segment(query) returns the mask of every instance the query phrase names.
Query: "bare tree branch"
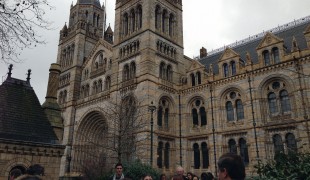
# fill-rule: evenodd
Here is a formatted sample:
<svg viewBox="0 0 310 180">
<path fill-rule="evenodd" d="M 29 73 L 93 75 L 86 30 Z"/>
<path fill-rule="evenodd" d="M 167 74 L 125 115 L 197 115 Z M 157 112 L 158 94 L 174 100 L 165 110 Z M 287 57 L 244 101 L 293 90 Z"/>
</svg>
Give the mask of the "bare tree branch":
<svg viewBox="0 0 310 180">
<path fill-rule="evenodd" d="M 45 44 L 45 41 L 39 36 L 35 30 L 36 28 L 49 30 L 51 23 L 44 19 L 44 9 L 52 9 L 47 0 L 0 0 L 0 59 L 6 63 L 13 62 L 20 62 L 19 56 L 22 50 L 26 48 L 30 48 L 35 47 L 39 44 Z"/>
</svg>

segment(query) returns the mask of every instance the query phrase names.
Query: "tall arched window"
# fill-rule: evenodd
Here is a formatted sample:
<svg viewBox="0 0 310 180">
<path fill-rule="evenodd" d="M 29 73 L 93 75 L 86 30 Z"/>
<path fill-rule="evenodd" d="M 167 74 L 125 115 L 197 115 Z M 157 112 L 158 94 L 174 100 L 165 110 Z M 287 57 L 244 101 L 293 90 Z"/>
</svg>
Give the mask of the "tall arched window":
<svg viewBox="0 0 310 180">
<path fill-rule="evenodd" d="M 273 137 L 274 148 L 275 154 L 281 153 L 281 152 L 283 153 L 284 152 L 284 148 L 281 136 L 279 134 L 275 134 Z"/>
<path fill-rule="evenodd" d="M 63 93 L 62 90 L 59 94 L 58 103 L 60 104 L 64 103 L 62 101 L 63 97 Z"/>
<path fill-rule="evenodd" d="M 195 75 L 194 74 L 190 74 L 192 83 L 192 86 L 195 86 Z"/>
<path fill-rule="evenodd" d="M 158 108 L 158 111 L 157 114 L 158 112 L 157 117 L 157 124 L 158 126 L 162 126 L 162 124 L 163 110 L 161 106 Z"/>
<path fill-rule="evenodd" d="M 273 60 L 274 58 L 274 63 L 279 63 L 280 62 L 279 53 L 279 49 L 276 47 L 275 46 L 272 50 Z"/>
<path fill-rule="evenodd" d="M 169 169 L 170 163 L 169 164 L 170 160 L 170 144 L 167 142 L 165 145 L 164 160 L 165 168 L 168 169 Z"/>
<path fill-rule="evenodd" d="M 237 154 L 237 150 L 236 141 L 232 139 L 230 139 L 228 143 L 229 151 L 231 153 Z"/>
<path fill-rule="evenodd" d="M 166 21 L 167 15 L 167 11 L 165 10 L 163 10 L 162 17 L 162 32 L 165 33 L 166 31 L 166 26 L 167 22 Z"/>
<path fill-rule="evenodd" d="M 105 84 L 105 88 L 106 90 L 110 90 L 111 82 L 111 78 L 108 76 L 106 79 Z"/>
<path fill-rule="evenodd" d="M 226 102 L 226 108 L 227 120 L 229 121 L 233 121 L 234 119 L 234 112 L 233 105 L 231 101 L 227 101 L 229 102 Z"/>
<path fill-rule="evenodd" d="M 224 77 L 228 77 L 229 69 L 228 71 L 228 66 L 225 62 L 225 64 L 223 64 L 223 71 Z"/>
<path fill-rule="evenodd" d="M 206 112 L 204 107 L 201 107 L 200 110 L 201 122 L 201 126 L 207 125 L 207 117 Z"/>
<path fill-rule="evenodd" d="M 231 61 L 230 65 L 231 63 L 231 71 L 232 75 L 236 75 L 236 65 L 235 61 Z"/>
<path fill-rule="evenodd" d="M 158 6 L 156 6 L 155 13 L 155 28 L 158 29 L 160 28 L 160 7 Z"/>
<path fill-rule="evenodd" d="M 269 109 L 270 113 L 274 113 L 278 112 L 278 108 L 277 104 L 276 97 L 275 93 L 272 92 L 268 94 L 268 99 Z"/>
<path fill-rule="evenodd" d="M 290 133 L 289 132 L 286 136 L 286 140 L 287 148 L 289 152 L 297 152 L 297 145 L 294 134 Z"/>
<path fill-rule="evenodd" d="M 162 62 L 160 65 L 160 75 L 159 73 L 160 77 L 160 78 L 165 79 L 165 63 Z"/>
<path fill-rule="evenodd" d="M 127 64 L 124 66 L 123 75 L 123 80 L 125 81 L 129 80 L 129 67 Z"/>
<path fill-rule="evenodd" d="M 244 119 L 244 111 L 242 102 L 239 98 L 237 101 L 236 99 L 236 104 L 237 116 L 237 120 Z"/>
<path fill-rule="evenodd" d="M 140 4 L 137 9 L 138 19 L 138 29 L 141 29 L 142 27 L 142 7 Z"/>
<path fill-rule="evenodd" d="M 248 148 L 246 142 L 246 140 L 242 138 L 239 140 L 239 141 L 240 156 L 242 157 L 244 163 L 247 164 L 249 163 Z"/>
<path fill-rule="evenodd" d="M 269 52 L 270 51 L 267 50 L 263 51 L 263 56 L 265 65 L 270 65 L 270 57 Z"/>
<path fill-rule="evenodd" d="M 167 129 L 169 126 L 169 109 L 167 108 L 166 107 L 165 112 L 164 118 L 165 126 Z"/>
<path fill-rule="evenodd" d="M 129 21 L 128 15 L 127 12 L 124 16 L 124 26 L 123 26 L 124 28 L 123 33 L 124 31 L 124 35 L 128 35 Z"/>
<path fill-rule="evenodd" d="M 290 98 L 289 100 L 288 92 L 286 90 L 282 90 L 280 93 L 280 100 L 281 108 L 282 112 L 287 112 L 291 111 Z"/>
<path fill-rule="evenodd" d="M 201 84 L 201 73 L 199 71 L 196 73 L 197 79 L 197 83 L 198 85 Z"/>
<path fill-rule="evenodd" d="M 134 32 L 136 27 L 136 16 L 134 10 L 132 10 L 131 13 L 131 32 Z"/>
<path fill-rule="evenodd" d="M 136 66 L 135 62 L 131 62 L 130 67 L 130 79 L 135 78 L 136 74 Z"/>
<path fill-rule="evenodd" d="M 207 143 L 203 142 L 201 145 L 202 157 L 202 165 L 204 169 L 209 167 L 209 154 L 207 146 Z"/>
<path fill-rule="evenodd" d="M 96 80 L 93 84 L 93 90 L 92 94 L 96 94 L 97 92 L 97 83 Z"/>
<path fill-rule="evenodd" d="M 173 36 L 174 30 L 174 15 L 172 14 L 170 14 L 169 19 L 169 36 Z"/>
<path fill-rule="evenodd" d="M 101 16 L 97 15 L 97 27 L 101 26 L 100 25 L 100 17 Z"/>
<path fill-rule="evenodd" d="M 99 93 L 100 92 L 102 91 L 102 81 L 101 78 L 98 82 L 98 89 L 97 87 Z"/>
<path fill-rule="evenodd" d="M 198 116 L 197 109 L 192 109 L 192 115 L 193 121 L 193 125 L 197 125 L 198 127 Z"/>
<path fill-rule="evenodd" d="M 158 144 L 157 155 L 157 164 L 158 168 L 162 168 L 163 166 L 163 142 L 159 142 Z"/>
<path fill-rule="evenodd" d="M 168 81 L 172 81 L 172 69 L 171 65 L 168 65 L 167 68 L 167 79 Z"/>
<path fill-rule="evenodd" d="M 194 158 L 194 167 L 195 169 L 199 169 L 200 167 L 200 153 L 199 146 L 196 142 L 193 146 Z"/>
</svg>

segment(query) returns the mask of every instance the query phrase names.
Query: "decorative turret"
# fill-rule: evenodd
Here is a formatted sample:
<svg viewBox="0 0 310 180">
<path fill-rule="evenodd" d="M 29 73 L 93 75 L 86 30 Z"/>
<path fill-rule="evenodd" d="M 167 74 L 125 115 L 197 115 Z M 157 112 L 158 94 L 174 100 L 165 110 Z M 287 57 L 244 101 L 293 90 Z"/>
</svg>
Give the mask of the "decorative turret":
<svg viewBox="0 0 310 180">
<path fill-rule="evenodd" d="M 110 43 L 113 44 L 113 32 L 110 26 L 110 23 L 107 29 L 104 34 L 104 39 Z"/>
<path fill-rule="evenodd" d="M 51 64 L 50 70 L 47 90 L 46 99 L 42 106 L 53 129 L 59 140 L 61 141 L 63 137 L 63 125 L 61 115 L 61 110 L 57 102 L 57 90 L 59 82 L 60 66 L 59 64 L 53 63 L 55 64 Z"/>
</svg>

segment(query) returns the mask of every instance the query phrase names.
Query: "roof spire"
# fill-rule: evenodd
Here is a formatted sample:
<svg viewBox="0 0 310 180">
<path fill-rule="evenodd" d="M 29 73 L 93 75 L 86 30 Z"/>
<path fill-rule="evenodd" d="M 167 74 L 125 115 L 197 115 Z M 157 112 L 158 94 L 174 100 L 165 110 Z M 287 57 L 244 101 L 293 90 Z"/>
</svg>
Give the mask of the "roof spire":
<svg viewBox="0 0 310 180">
<path fill-rule="evenodd" d="M 10 63 L 8 70 L 9 68 L 8 77 L 9 78 L 11 78 L 12 73 L 12 69 L 13 65 L 11 64 Z"/>
<path fill-rule="evenodd" d="M 31 77 L 30 79 L 31 72 L 31 69 L 28 69 L 27 78 L 27 82 L 29 85 L 30 82 Z"/>
</svg>

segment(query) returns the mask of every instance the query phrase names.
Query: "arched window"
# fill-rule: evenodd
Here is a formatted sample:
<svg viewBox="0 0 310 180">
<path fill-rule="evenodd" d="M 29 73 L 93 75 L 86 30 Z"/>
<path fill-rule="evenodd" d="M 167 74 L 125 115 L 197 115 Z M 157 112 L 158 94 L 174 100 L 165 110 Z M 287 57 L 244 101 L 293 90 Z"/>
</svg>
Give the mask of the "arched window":
<svg viewBox="0 0 310 180">
<path fill-rule="evenodd" d="M 97 92 L 97 83 L 96 80 L 93 84 L 93 89 L 92 94 L 96 94 Z"/>
<path fill-rule="evenodd" d="M 204 169 L 209 167 L 209 154 L 207 146 L 207 143 L 203 142 L 201 145 L 202 157 L 202 165 Z"/>
<path fill-rule="evenodd" d="M 163 10 L 162 17 L 162 32 L 165 33 L 166 31 L 166 23 L 167 25 L 166 21 L 167 15 L 167 11 L 165 10 Z"/>
<path fill-rule="evenodd" d="M 198 85 L 201 84 L 201 73 L 199 71 L 196 73 L 197 79 L 197 83 Z"/>
<path fill-rule="evenodd" d="M 274 63 L 279 63 L 280 62 L 279 53 L 279 49 L 276 47 L 275 46 L 272 50 L 273 60 L 274 58 Z"/>
<path fill-rule="evenodd" d="M 199 146 L 196 142 L 193 146 L 194 158 L 194 167 L 195 169 L 199 169 L 200 167 L 200 153 Z"/>
<path fill-rule="evenodd" d="M 165 126 L 167 129 L 169 126 L 169 109 L 167 108 L 166 107 L 165 112 L 164 118 Z"/>
<path fill-rule="evenodd" d="M 228 73 L 229 73 L 228 69 L 228 65 L 226 63 L 224 64 L 223 65 L 223 71 L 224 77 L 228 77 Z"/>
<path fill-rule="evenodd" d="M 105 88 L 106 90 L 110 90 L 111 82 L 111 78 L 108 76 L 106 79 L 105 84 Z"/>
<path fill-rule="evenodd" d="M 270 56 L 268 50 L 264 50 L 266 51 L 263 51 L 263 56 L 265 65 L 270 65 Z"/>
<path fill-rule="evenodd" d="M 239 98 L 237 101 L 236 99 L 236 104 L 237 116 L 237 120 L 244 119 L 244 111 L 242 102 Z"/>
<path fill-rule="evenodd" d="M 246 140 L 242 138 L 239 140 L 239 141 L 240 156 L 242 157 L 244 163 L 247 164 L 249 163 L 248 148 L 246 142 Z"/>
<path fill-rule="evenodd" d="M 201 122 L 201 126 L 207 125 L 207 117 L 206 112 L 204 107 L 201 107 L 200 110 Z"/>
<path fill-rule="evenodd" d="M 86 97 L 88 97 L 90 93 L 90 87 L 88 83 L 86 86 Z"/>
<path fill-rule="evenodd" d="M 198 116 L 197 109 L 192 109 L 192 115 L 193 121 L 193 125 L 197 125 L 198 127 Z"/>
<path fill-rule="evenodd" d="M 157 124 L 158 126 L 162 126 L 162 124 L 163 110 L 161 106 L 160 108 L 159 106 L 158 110 L 157 114 L 158 112 L 157 117 Z"/>
<path fill-rule="evenodd" d="M 236 65 L 235 61 L 231 61 L 231 71 L 232 75 L 236 75 Z"/>
<path fill-rule="evenodd" d="M 234 119 L 234 112 L 233 105 L 231 101 L 227 101 L 229 102 L 226 102 L 226 108 L 227 120 L 229 121 L 233 121 Z"/>
<path fill-rule="evenodd" d="M 168 65 L 167 68 L 167 79 L 168 81 L 172 81 L 172 69 L 171 65 Z"/>
<path fill-rule="evenodd" d="M 270 113 L 274 113 L 278 112 L 278 108 L 277 104 L 276 97 L 275 93 L 272 92 L 268 94 L 268 99 L 269 109 Z"/>
<path fill-rule="evenodd" d="M 173 36 L 174 30 L 174 15 L 172 14 L 170 14 L 169 19 L 169 36 Z"/>
<path fill-rule="evenodd" d="M 297 145 L 294 134 L 290 133 L 289 132 L 286 136 L 286 140 L 287 148 L 289 152 L 297 152 Z"/>
<path fill-rule="evenodd" d="M 131 13 L 131 32 L 134 32 L 135 31 L 136 23 L 136 19 L 134 10 L 132 10 Z"/>
<path fill-rule="evenodd" d="M 195 86 L 195 75 L 193 74 L 189 75 L 191 76 L 192 86 Z"/>
<path fill-rule="evenodd" d="M 158 155 L 157 158 L 158 156 L 157 160 L 157 164 L 158 168 L 162 168 L 163 166 L 163 142 L 159 142 L 158 144 L 157 155 Z"/>
<path fill-rule="evenodd" d="M 131 79 L 135 77 L 136 75 L 136 67 L 135 62 L 132 62 L 130 65 L 130 77 Z"/>
<path fill-rule="evenodd" d="M 100 17 L 101 16 L 97 15 L 97 27 L 101 26 L 100 25 Z"/>
<path fill-rule="evenodd" d="M 96 14 L 94 12 L 93 17 L 93 26 L 97 25 L 95 24 L 96 22 Z"/>
<path fill-rule="evenodd" d="M 86 87 L 82 86 L 80 94 L 80 98 L 84 98 L 84 94 L 85 88 Z M 60 102 L 59 101 L 59 103 L 60 103 Z"/>
<path fill-rule="evenodd" d="M 162 62 L 160 65 L 160 78 L 165 79 L 165 63 Z"/>
<path fill-rule="evenodd" d="M 127 12 L 124 16 L 124 31 L 123 29 L 124 35 L 128 35 L 128 29 L 129 25 L 128 27 L 129 23 L 128 15 Z"/>
<path fill-rule="evenodd" d="M 289 100 L 288 92 L 286 90 L 282 90 L 280 93 L 280 100 L 281 108 L 282 112 L 287 112 L 291 111 L 290 98 Z"/>
<path fill-rule="evenodd" d="M 170 162 L 169 164 L 170 158 L 170 144 L 167 142 L 165 145 L 164 160 L 165 168 L 168 169 L 169 169 Z"/>
<path fill-rule="evenodd" d="M 64 103 L 62 102 L 63 98 L 63 92 L 61 91 L 59 95 L 58 102 L 60 104 Z"/>
<path fill-rule="evenodd" d="M 140 4 L 137 9 L 138 17 L 138 29 L 142 28 L 142 7 Z"/>
<path fill-rule="evenodd" d="M 129 80 L 129 67 L 127 64 L 124 66 L 123 75 L 123 80 L 125 81 Z"/>
<path fill-rule="evenodd" d="M 98 92 L 101 92 L 102 90 L 102 82 L 101 78 L 98 82 L 98 89 L 97 87 Z"/>
<path fill-rule="evenodd" d="M 158 29 L 160 28 L 160 7 L 158 6 L 156 6 L 155 13 L 155 28 Z"/>
<path fill-rule="evenodd" d="M 237 154 L 237 150 L 236 141 L 232 139 L 230 139 L 228 143 L 229 151 L 231 153 Z"/>
<path fill-rule="evenodd" d="M 284 148 L 281 136 L 278 134 L 274 135 L 273 138 L 274 148 L 275 154 L 281 153 L 281 152 L 283 153 L 284 152 Z"/>
<path fill-rule="evenodd" d="M 160 99 L 158 110 L 159 108 L 158 113 L 158 125 L 161 126 L 162 126 L 162 123 L 164 123 L 164 126 L 167 130 L 169 127 L 169 112 L 170 114 L 169 107 L 169 102 L 167 100 L 163 99 L 161 101 Z M 164 120 L 164 122 L 161 121 Z"/>
</svg>

